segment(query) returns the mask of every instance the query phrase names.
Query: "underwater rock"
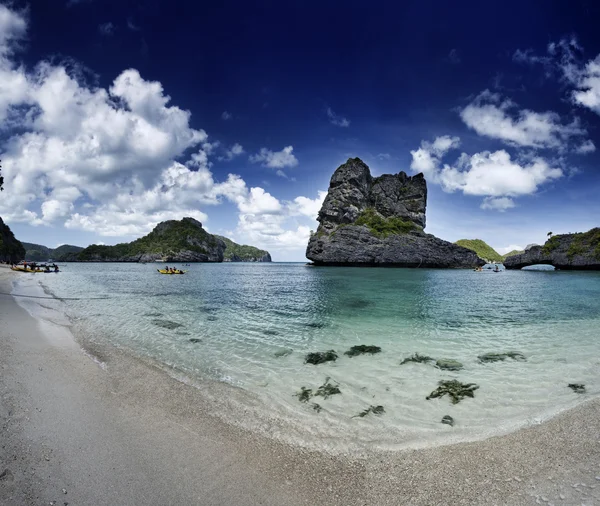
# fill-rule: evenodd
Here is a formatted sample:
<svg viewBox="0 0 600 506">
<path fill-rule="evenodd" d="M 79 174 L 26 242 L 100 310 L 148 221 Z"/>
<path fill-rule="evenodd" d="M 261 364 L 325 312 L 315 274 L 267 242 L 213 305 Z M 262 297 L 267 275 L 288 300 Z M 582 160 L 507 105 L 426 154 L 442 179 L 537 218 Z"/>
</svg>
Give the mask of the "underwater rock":
<svg viewBox="0 0 600 506">
<path fill-rule="evenodd" d="M 319 387 L 314 395 L 317 396 L 321 396 L 326 399 L 333 395 L 337 394 L 341 394 L 338 384 L 334 384 L 330 383 L 330 377 L 327 377 L 324 384 Z"/>
<path fill-rule="evenodd" d="M 263 334 L 267 335 L 271 335 L 274 336 L 279 335 L 279 332 L 275 330 L 269 329 L 265 329 L 264 331 L 263 329 Z"/>
<path fill-rule="evenodd" d="M 194 343 L 200 343 L 201 341 L 201 339 L 197 338 L 191 338 L 190 337 L 189 342 Z"/>
<path fill-rule="evenodd" d="M 399 365 L 403 365 L 410 362 L 421 363 L 427 363 L 433 361 L 435 360 L 429 356 L 421 355 L 417 353 L 416 353 L 412 355 L 412 356 L 405 359 Z"/>
<path fill-rule="evenodd" d="M 315 365 L 316 365 L 330 361 L 335 361 L 338 357 L 337 353 L 333 350 L 329 350 L 324 352 L 316 352 L 308 353 L 305 358 L 305 363 L 309 363 Z"/>
<path fill-rule="evenodd" d="M 154 312 L 150 312 L 148 313 L 144 313 L 143 316 L 148 317 L 160 317 L 164 315 L 162 313 Z"/>
<path fill-rule="evenodd" d="M 436 367 L 443 370 L 456 371 L 463 369 L 463 364 L 456 360 L 450 359 L 438 359 L 436 362 Z"/>
<path fill-rule="evenodd" d="M 350 350 L 346 351 L 344 354 L 350 357 L 357 356 L 363 354 L 373 354 L 381 352 L 381 348 L 377 346 L 369 345 L 358 345 L 350 348 Z"/>
<path fill-rule="evenodd" d="M 159 327 L 171 330 L 178 328 L 183 327 L 183 325 L 179 323 L 168 320 L 159 319 L 155 319 L 151 321 L 155 325 Z"/>
<path fill-rule="evenodd" d="M 289 355 L 293 352 L 293 350 L 288 348 L 287 348 L 276 351 L 274 354 L 274 356 L 279 358 L 282 357 Z"/>
<path fill-rule="evenodd" d="M 505 353 L 488 353 L 478 356 L 479 361 L 483 363 L 492 362 L 503 361 L 509 358 L 519 361 L 525 361 L 526 357 L 522 353 L 518 352 L 507 352 Z"/>
<path fill-rule="evenodd" d="M 307 327 L 312 328 L 322 328 L 326 327 L 326 323 L 320 322 L 310 322 L 306 324 Z"/>
<path fill-rule="evenodd" d="M 579 384 L 571 383 L 573 384 L 568 384 L 568 387 L 572 389 L 575 393 L 579 393 L 580 394 L 585 393 L 586 389 L 584 384 Z"/>
<path fill-rule="evenodd" d="M 456 404 L 465 397 L 474 398 L 474 391 L 480 387 L 474 383 L 466 384 L 462 383 L 457 380 L 443 380 L 438 382 L 438 388 L 425 398 L 428 400 L 435 398 L 442 397 L 445 395 L 450 395 L 452 404 Z"/>
<path fill-rule="evenodd" d="M 344 303 L 345 306 L 352 309 L 359 309 L 367 307 L 371 305 L 371 302 L 367 300 L 363 299 L 356 298 L 354 299 L 346 300 Z"/>
<path fill-rule="evenodd" d="M 447 424 L 451 426 L 455 425 L 454 424 L 454 419 L 450 415 L 446 415 L 442 418 L 441 423 L 443 424 Z"/>
<path fill-rule="evenodd" d="M 384 407 L 380 405 L 376 406 L 371 405 L 366 409 L 360 413 L 352 417 L 352 418 L 359 417 L 364 417 L 371 413 L 375 414 L 376 415 L 380 415 L 385 413 Z"/>
<path fill-rule="evenodd" d="M 218 319 L 218 317 L 214 316 L 211 315 L 206 318 L 207 321 L 217 321 Z"/>
<path fill-rule="evenodd" d="M 313 395 L 312 393 L 312 389 L 308 389 L 303 386 L 302 388 L 301 386 L 301 391 L 293 395 L 297 396 L 300 402 L 308 402 Z"/>
</svg>

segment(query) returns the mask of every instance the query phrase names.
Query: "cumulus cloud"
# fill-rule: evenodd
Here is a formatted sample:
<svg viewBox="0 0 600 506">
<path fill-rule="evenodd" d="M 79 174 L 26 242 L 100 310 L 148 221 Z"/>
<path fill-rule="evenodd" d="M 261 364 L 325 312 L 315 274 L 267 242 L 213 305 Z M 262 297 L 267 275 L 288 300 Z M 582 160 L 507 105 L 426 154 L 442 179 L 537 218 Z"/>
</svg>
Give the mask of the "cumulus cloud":
<svg viewBox="0 0 600 506">
<path fill-rule="evenodd" d="M 336 126 L 343 127 L 349 127 L 350 125 L 350 121 L 346 118 L 338 115 L 329 107 L 328 107 L 326 112 L 330 123 Z"/>
<path fill-rule="evenodd" d="M 243 148 L 239 143 L 236 143 L 228 149 L 225 150 L 225 154 L 223 156 L 219 157 L 219 160 L 224 161 L 230 161 L 234 159 L 236 157 L 244 153 L 245 152 Z"/>
<path fill-rule="evenodd" d="M 498 94 L 485 90 L 459 113 L 465 124 L 480 135 L 501 140 L 513 146 L 522 146 L 536 148 L 548 148 L 560 150 L 565 150 L 573 139 L 579 139 L 588 133 L 581 127 L 578 118 L 567 124 L 561 122 L 561 117 L 557 113 L 549 111 L 540 113 L 525 109 L 518 110 L 517 105 L 508 99 L 504 99 Z"/>
<path fill-rule="evenodd" d="M 275 152 L 262 147 L 258 154 L 249 156 L 252 163 L 262 163 L 263 166 L 276 169 L 282 169 L 288 167 L 294 167 L 298 165 L 298 161 L 293 152 L 293 146 L 286 146 L 281 151 Z"/>
<path fill-rule="evenodd" d="M 575 148 L 575 152 L 578 154 L 586 154 L 590 153 L 595 152 L 596 148 L 594 143 L 590 140 L 589 139 L 585 141 L 580 145 Z"/>
<path fill-rule="evenodd" d="M 540 186 L 565 176 L 561 167 L 555 166 L 540 156 L 523 157 L 514 161 L 508 152 L 500 150 L 494 152 L 486 151 L 470 155 L 463 152 L 453 164 L 442 164 L 442 157 L 453 147 L 458 146 L 459 139 L 446 136 L 437 138 L 433 143 L 422 142 L 420 148 L 411 152 L 413 158 L 411 170 L 424 172 L 430 181 L 439 184 L 445 192 L 460 191 L 466 195 L 483 196 L 482 208 L 502 211 L 515 207 L 514 197 L 534 194 Z"/>
<path fill-rule="evenodd" d="M 316 220 L 318 213 L 321 208 L 327 194 L 327 191 L 318 191 L 318 198 L 312 199 L 302 196 L 296 197 L 288 206 L 292 215 L 302 215 L 312 219 Z"/>
<path fill-rule="evenodd" d="M 508 245 L 510 246 L 502 247 L 498 247 L 494 248 L 499 254 L 504 255 L 512 251 L 523 251 L 524 247 L 517 245 Z"/>
<path fill-rule="evenodd" d="M 231 119 L 232 118 L 232 114 L 227 111 L 224 111 L 221 116 L 222 119 L 226 121 Z"/>
<path fill-rule="evenodd" d="M 103 23 L 98 26 L 98 30 L 101 35 L 108 36 L 112 36 L 116 30 L 116 26 L 111 22 L 105 22 L 107 23 Z"/>
</svg>

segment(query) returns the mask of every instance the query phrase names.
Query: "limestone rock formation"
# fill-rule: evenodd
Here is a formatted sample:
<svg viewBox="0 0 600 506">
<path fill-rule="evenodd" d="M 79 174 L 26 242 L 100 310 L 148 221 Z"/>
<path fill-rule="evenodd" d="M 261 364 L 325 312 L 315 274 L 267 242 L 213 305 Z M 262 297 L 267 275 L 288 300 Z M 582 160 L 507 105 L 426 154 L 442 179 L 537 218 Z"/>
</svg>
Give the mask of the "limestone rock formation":
<svg viewBox="0 0 600 506">
<path fill-rule="evenodd" d="M 14 235 L 8 226 L 4 224 L 4 223 L 0 217 L 0 262 L 4 262 L 17 263 L 25 258 L 25 249 L 21 243 L 14 236 Z"/>
<path fill-rule="evenodd" d="M 320 224 L 316 232 L 311 235 L 305 255 L 317 265 L 391 265 L 409 267 L 472 267 L 485 264 L 474 252 L 424 233 L 427 189 L 423 173 L 410 177 L 403 172 L 392 176 L 388 174 L 373 178 L 367 165 L 358 158 L 354 158 L 339 167 L 332 176 L 328 192 L 318 217 Z"/>
<path fill-rule="evenodd" d="M 547 264 L 563 270 L 600 270 L 600 228 L 595 228 L 584 233 L 566 234 L 553 236 L 542 246 L 533 245 L 521 254 L 510 256 L 504 262 L 506 269 L 516 269 L 537 264 Z"/>
</svg>

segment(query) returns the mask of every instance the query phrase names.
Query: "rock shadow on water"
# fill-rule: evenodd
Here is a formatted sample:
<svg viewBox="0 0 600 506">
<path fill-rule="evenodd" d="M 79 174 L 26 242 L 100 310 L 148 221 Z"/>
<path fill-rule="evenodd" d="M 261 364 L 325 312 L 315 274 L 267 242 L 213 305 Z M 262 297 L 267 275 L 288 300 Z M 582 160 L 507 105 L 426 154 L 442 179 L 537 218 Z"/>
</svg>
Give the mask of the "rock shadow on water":
<svg viewBox="0 0 600 506">
<path fill-rule="evenodd" d="M 170 320 L 160 319 L 155 319 L 151 321 L 153 322 L 152 323 L 157 326 L 164 329 L 173 330 L 184 326 L 185 325 Z"/>
<path fill-rule="evenodd" d="M 342 301 L 343 307 L 354 310 L 367 308 L 374 304 L 370 301 L 365 299 L 359 298 L 354 298 L 350 299 L 346 299 Z"/>
<path fill-rule="evenodd" d="M 353 357 L 364 354 L 374 354 L 382 352 L 381 347 L 372 345 L 357 345 L 351 347 L 350 350 L 346 351 L 344 354 L 350 357 Z"/>
</svg>

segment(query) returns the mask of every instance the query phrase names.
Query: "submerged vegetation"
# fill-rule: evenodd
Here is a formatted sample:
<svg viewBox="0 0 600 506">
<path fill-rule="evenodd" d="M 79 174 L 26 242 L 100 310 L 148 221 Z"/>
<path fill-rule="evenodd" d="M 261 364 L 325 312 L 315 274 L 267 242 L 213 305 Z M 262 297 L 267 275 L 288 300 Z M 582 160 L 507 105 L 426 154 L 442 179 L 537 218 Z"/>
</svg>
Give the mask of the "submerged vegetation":
<svg viewBox="0 0 600 506">
<path fill-rule="evenodd" d="M 568 387 L 572 389 L 575 393 L 585 393 L 586 389 L 584 384 L 572 383 L 567 385 L 569 386 Z"/>
<path fill-rule="evenodd" d="M 354 357 L 363 354 L 372 354 L 379 353 L 383 350 L 378 346 L 368 345 L 356 345 L 358 346 L 353 346 L 347 351 L 344 354 L 350 357 Z"/>
<path fill-rule="evenodd" d="M 300 391 L 293 395 L 298 397 L 299 401 L 304 403 L 308 402 L 311 398 L 319 396 L 327 399 L 332 396 L 337 394 L 341 394 L 338 383 L 334 384 L 330 382 L 331 377 L 327 377 L 324 384 L 319 387 L 314 393 L 312 389 L 302 386 Z M 321 409 L 320 405 L 313 403 L 313 408 L 319 413 Z"/>
<path fill-rule="evenodd" d="M 366 416 L 371 413 L 376 415 L 380 415 L 385 413 L 384 407 L 380 405 L 376 406 L 371 405 L 360 413 L 352 417 L 352 418 L 361 417 L 361 418 Z"/>
<path fill-rule="evenodd" d="M 452 404 L 456 404 L 466 397 L 474 398 L 474 391 L 480 387 L 474 383 L 464 384 L 457 380 L 443 380 L 438 383 L 439 385 L 437 389 L 433 391 L 430 395 L 426 397 L 426 401 L 435 398 L 442 397 L 447 394 L 451 399 Z"/>
<path fill-rule="evenodd" d="M 406 221 L 394 216 L 386 218 L 381 215 L 373 208 L 367 208 L 363 210 L 354 223 L 355 225 L 368 227 L 372 234 L 381 237 L 385 237 L 392 235 L 405 234 L 417 229 L 416 225 L 410 221 Z"/>
<path fill-rule="evenodd" d="M 492 362 L 504 361 L 508 358 L 519 361 L 525 361 L 526 357 L 522 353 L 518 352 L 508 352 L 506 353 L 488 353 L 478 356 L 479 361 L 483 363 Z"/>
<path fill-rule="evenodd" d="M 300 392 L 293 394 L 298 398 L 300 402 L 308 402 L 311 398 L 313 396 L 312 389 L 307 389 L 306 387 L 302 386 Z"/>
<path fill-rule="evenodd" d="M 424 355 L 420 355 L 419 353 L 416 353 L 409 357 L 404 359 L 400 364 L 401 365 L 412 362 L 417 363 L 428 363 L 434 361 L 434 359 L 428 356 Z"/>
<path fill-rule="evenodd" d="M 324 352 L 312 352 L 307 354 L 305 358 L 305 363 L 316 365 L 324 363 L 330 361 L 335 361 L 338 357 L 337 353 L 333 350 L 329 350 Z"/>
</svg>

